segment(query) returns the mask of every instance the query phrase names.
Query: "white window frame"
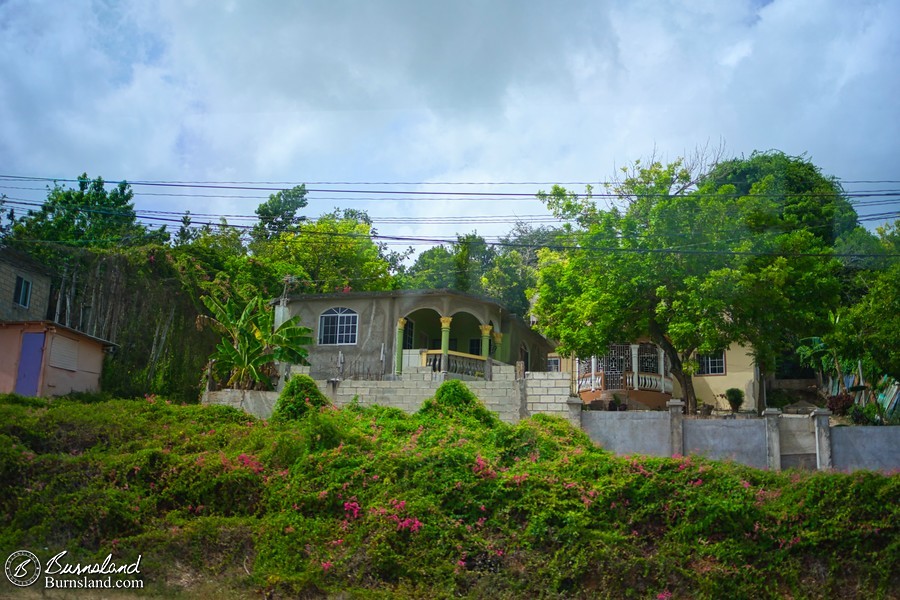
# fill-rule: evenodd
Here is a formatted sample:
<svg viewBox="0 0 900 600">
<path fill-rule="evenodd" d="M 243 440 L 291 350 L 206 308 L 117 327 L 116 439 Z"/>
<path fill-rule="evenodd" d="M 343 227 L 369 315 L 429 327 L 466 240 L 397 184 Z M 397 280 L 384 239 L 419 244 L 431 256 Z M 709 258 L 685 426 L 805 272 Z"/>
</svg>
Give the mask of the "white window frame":
<svg viewBox="0 0 900 600">
<path fill-rule="evenodd" d="M 23 308 L 29 308 L 32 292 L 33 285 L 32 281 L 17 274 L 15 283 L 13 303 L 17 306 Z"/>
<path fill-rule="evenodd" d="M 547 372 L 561 372 L 561 357 L 548 357 L 547 362 Z"/>
<path fill-rule="evenodd" d="M 723 350 L 719 352 L 711 354 L 697 354 L 698 368 L 697 376 L 715 376 L 727 374 L 725 351 Z"/>
<path fill-rule="evenodd" d="M 334 307 L 323 312 L 320 316 L 319 322 L 318 345 L 356 345 L 358 336 L 358 313 L 345 307 Z"/>
</svg>

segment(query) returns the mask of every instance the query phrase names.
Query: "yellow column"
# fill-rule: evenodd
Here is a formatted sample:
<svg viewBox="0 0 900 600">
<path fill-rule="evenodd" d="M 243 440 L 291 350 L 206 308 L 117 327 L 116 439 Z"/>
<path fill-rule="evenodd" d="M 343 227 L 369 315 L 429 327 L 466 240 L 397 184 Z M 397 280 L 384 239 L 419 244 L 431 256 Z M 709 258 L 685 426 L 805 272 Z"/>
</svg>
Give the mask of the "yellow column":
<svg viewBox="0 0 900 600">
<path fill-rule="evenodd" d="M 503 339 L 503 333 L 494 331 L 492 335 L 495 345 L 495 359 L 497 353 L 500 352 Z"/>
<path fill-rule="evenodd" d="M 481 349 L 481 356 L 485 358 L 489 357 L 490 351 L 490 339 L 491 335 L 492 325 L 488 324 L 484 325 L 481 325 L 480 328 L 482 338 Z"/>
<path fill-rule="evenodd" d="M 397 323 L 396 342 L 395 365 L 395 374 L 400 375 L 402 372 L 403 344 L 405 327 L 407 320 L 403 317 L 399 318 Z"/>
<path fill-rule="evenodd" d="M 452 321 L 452 317 L 440 317 L 441 327 L 441 346 L 442 356 L 441 371 L 445 373 L 447 372 L 449 365 L 449 352 L 450 326 Z"/>
</svg>

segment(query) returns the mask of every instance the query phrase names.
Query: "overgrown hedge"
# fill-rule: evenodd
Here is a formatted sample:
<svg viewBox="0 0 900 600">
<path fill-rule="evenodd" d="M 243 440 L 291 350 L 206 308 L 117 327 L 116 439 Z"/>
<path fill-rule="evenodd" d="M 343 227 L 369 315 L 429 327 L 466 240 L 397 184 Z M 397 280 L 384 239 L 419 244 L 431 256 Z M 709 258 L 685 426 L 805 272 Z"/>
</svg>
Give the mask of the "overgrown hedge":
<svg viewBox="0 0 900 600">
<path fill-rule="evenodd" d="M 584 434 L 560 419 L 539 415 L 512 427 L 494 418 L 464 387 L 454 382 L 412 416 L 392 408 L 322 408 L 292 422 L 268 423 L 222 406 L 180 406 L 157 399 L 84 403 L 68 400 L 42 401 L 0 396 L 0 551 L 30 548 L 43 558 L 62 550 L 98 561 L 111 552 L 124 561 L 142 554 L 142 577 L 162 594 L 184 585 L 189 596 L 262 593 L 271 598 L 324 597 L 344 592 L 365 597 L 754 598 L 888 598 L 897 592 L 900 549 L 900 477 L 874 474 L 774 473 L 693 458 L 617 458 L 593 445 Z"/>
</svg>

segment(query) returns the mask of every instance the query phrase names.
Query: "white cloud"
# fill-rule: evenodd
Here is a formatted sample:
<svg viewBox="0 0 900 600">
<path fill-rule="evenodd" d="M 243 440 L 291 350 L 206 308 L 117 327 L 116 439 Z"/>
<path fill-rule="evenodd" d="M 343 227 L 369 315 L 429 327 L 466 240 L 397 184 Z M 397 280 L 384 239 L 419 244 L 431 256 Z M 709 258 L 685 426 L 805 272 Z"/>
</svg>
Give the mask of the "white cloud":
<svg viewBox="0 0 900 600">
<path fill-rule="evenodd" d="M 797 154 L 807 151 L 825 172 L 849 179 L 898 179 L 900 33 L 900 4 L 892 1 L 776 0 L 769 2 L 519 2 L 319 1 L 296 3 L 71 0 L 65 3 L 11 0 L 0 4 L 0 161 L 6 174 L 73 176 L 83 171 L 108 178 L 202 180 L 321 181 L 525 181 L 604 180 L 620 165 L 654 150 L 671 159 L 709 141 L 725 140 L 729 151 L 739 154 L 774 148 Z M 531 200 L 460 203 L 371 201 L 350 203 L 319 192 L 311 210 L 329 210 L 339 202 L 377 215 L 531 214 L 542 209 Z M 148 196 L 138 200 L 144 208 L 253 213 L 254 199 L 222 201 Z M 379 226 L 380 231 L 430 235 L 471 230 L 471 226 Z M 478 232 L 500 234 L 509 226 L 485 223 Z M 533 185 L 509 190 L 535 192 Z"/>
</svg>

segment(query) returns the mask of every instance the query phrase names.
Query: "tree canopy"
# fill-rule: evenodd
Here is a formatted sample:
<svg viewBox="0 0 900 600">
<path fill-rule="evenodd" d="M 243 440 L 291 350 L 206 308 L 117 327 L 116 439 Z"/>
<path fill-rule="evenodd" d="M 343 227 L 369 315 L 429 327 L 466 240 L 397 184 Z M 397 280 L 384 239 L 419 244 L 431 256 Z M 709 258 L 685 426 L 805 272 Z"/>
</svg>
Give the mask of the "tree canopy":
<svg viewBox="0 0 900 600">
<path fill-rule="evenodd" d="M 545 334 L 560 341 L 562 349 L 582 356 L 605 353 L 608 344 L 648 337 L 665 351 L 691 411 L 697 406 L 691 378 L 697 354 L 723 350 L 734 342 L 747 346 L 763 371 L 772 369 L 779 352 L 790 346 L 789 339 L 826 327 L 828 311 L 835 309 L 839 300 L 838 263 L 831 255 L 832 236 L 856 225 L 845 213 L 849 208 L 836 181 L 825 177 L 803 157 L 788 157 L 780 153 L 767 153 L 719 164 L 651 161 L 645 164 L 638 161 L 623 170 L 623 176 L 610 190 L 618 202 L 609 208 L 599 208 L 590 190 L 582 196 L 558 186 L 539 196 L 557 216 L 576 221 L 560 250 L 541 251 L 535 313 Z M 840 222 L 825 227 L 826 215 L 840 215 Z M 816 217 L 802 208 L 814 203 Z M 787 194 L 782 183 L 792 184 Z"/>
<path fill-rule="evenodd" d="M 49 189 L 46 201 L 39 208 L 17 218 L 11 213 L 13 218 L 6 242 L 22 247 L 31 247 L 36 254 L 48 257 L 47 248 L 35 247 L 35 242 L 97 248 L 125 247 L 142 245 L 154 241 L 167 241 L 169 236 L 164 227 L 152 232 L 137 221 L 133 200 L 133 192 L 128 182 L 121 182 L 108 190 L 102 177 L 91 179 L 84 172 L 78 179 L 77 188 L 64 187 L 58 184 Z"/>
</svg>

